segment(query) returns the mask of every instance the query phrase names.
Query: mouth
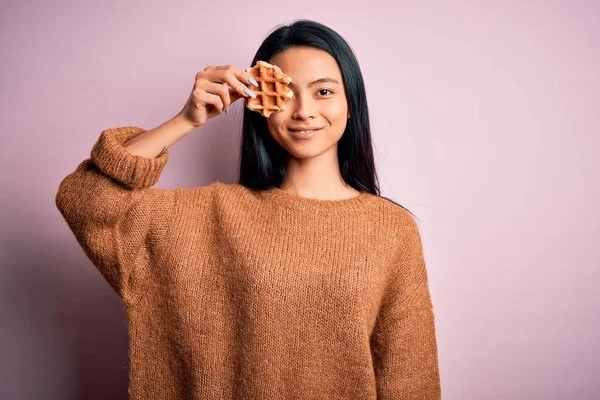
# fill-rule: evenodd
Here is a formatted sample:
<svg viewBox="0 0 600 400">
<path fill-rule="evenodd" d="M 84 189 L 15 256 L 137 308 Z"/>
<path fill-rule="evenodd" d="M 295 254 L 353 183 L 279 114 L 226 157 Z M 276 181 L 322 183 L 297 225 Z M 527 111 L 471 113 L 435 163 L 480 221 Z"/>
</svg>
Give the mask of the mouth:
<svg viewBox="0 0 600 400">
<path fill-rule="evenodd" d="M 323 129 L 323 127 L 307 127 L 302 129 L 296 128 L 287 128 L 288 132 L 293 136 L 295 137 L 304 139 L 312 137 L 319 131 Z"/>
</svg>

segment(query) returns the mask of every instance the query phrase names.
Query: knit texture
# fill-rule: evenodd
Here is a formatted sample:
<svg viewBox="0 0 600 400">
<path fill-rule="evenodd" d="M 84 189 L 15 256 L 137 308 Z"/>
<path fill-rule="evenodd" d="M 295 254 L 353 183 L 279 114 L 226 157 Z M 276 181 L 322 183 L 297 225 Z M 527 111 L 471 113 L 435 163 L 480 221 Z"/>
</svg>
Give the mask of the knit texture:
<svg viewBox="0 0 600 400">
<path fill-rule="evenodd" d="M 437 399 L 441 397 L 434 318 L 419 228 L 410 213 L 383 198 L 366 192 L 347 200 L 320 200 L 301 197 L 276 188 L 262 191 L 249 189 L 241 185 L 217 182 L 192 189 L 152 189 L 168 160 L 168 150 L 153 159 L 130 154 L 122 144 L 145 130 L 136 126 L 103 130 L 90 155 L 60 183 L 55 203 L 88 257 L 126 305 L 130 346 L 129 391 L 131 399 L 379 399 L 384 400 Z"/>
</svg>

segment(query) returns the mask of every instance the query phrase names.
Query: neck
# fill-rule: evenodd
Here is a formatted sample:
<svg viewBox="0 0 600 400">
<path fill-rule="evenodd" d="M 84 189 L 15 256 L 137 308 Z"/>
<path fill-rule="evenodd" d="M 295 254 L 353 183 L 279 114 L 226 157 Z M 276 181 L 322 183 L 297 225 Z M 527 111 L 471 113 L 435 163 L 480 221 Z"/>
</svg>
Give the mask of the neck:
<svg viewBox="0 0 600 400">
<path fill-rule="evenodd" d="M 288 161 L 285 179 L 280 188 L 285 191 L 302 197 L 327 200 L 328 199 L 340 199 L 349 198 L 355 196 L 358 191 L 348 185 L 344 181 L 340 172 L 337 156 L 337 152 L 329 151 L 320 156 L 305 159 L 301 159 L 290 156 Z"/>
</svg>

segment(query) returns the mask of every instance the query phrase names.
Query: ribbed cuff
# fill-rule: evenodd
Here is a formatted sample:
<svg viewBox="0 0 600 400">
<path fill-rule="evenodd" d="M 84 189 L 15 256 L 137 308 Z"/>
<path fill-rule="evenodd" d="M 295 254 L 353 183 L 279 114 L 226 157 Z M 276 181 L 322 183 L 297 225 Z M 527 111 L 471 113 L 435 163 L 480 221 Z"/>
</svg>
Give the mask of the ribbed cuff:
<svg viewBox="0 0 600 400">
<path fill-rule="evenodd" d="M 169 159 L 168 151 L 165 151 L 155 158 L 148 158 L 129 153 L 123 144 L 132 138 L 146 131 L 145 129 L 131 126 L 122 127 L 103 130 L 99 138 L 91 150 L 91 160 L 102 172 L 116 180 L 123 183 L 132 188 L 138 189 L 152 186 L 157 183 L 164 167 Z"/>
</svg>

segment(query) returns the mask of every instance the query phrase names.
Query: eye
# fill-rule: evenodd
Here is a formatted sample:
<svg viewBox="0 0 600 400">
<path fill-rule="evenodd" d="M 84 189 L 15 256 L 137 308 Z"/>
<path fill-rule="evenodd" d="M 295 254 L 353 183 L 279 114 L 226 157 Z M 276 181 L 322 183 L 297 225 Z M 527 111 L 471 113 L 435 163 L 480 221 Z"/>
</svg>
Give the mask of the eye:
<svg viewBox="0 0 600 400">
<path fill-rule="evenodd" d="M 330 93 L 328 93 L 322 94 L 325 95 L 330 94 L 334 92 L 329 89 L 322 89 L 317 92 L 320 93 L 324 92 L 325 91 Z"/>
</svg>

